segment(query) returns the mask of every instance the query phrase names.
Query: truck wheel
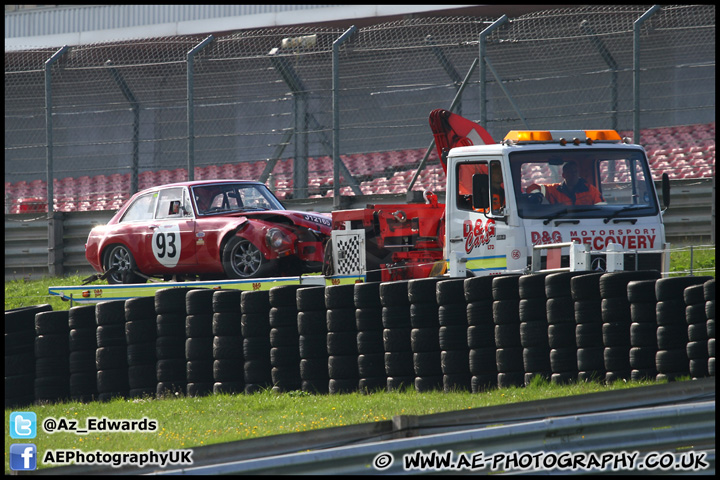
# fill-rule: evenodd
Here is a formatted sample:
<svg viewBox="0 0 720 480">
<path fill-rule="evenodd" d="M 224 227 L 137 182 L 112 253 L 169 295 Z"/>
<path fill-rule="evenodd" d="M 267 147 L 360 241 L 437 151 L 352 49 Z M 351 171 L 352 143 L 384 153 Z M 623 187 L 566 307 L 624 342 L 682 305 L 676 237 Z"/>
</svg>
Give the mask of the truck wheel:
<svg viewBox="0 0 720 480">
<path fill-rule="evenodd" d="M 128 248 L 120 244 L 109 247 L 105 256 L 104 269 L 106 272 L 112 268 L 116 268 L 116 271 L 107 276 L 108 284 L 124 284 L 145 283 L 146 279 L 134 273 L 137 267 L 133 257 Z"/>
<path fill-rule="evenodd" d="M 230 239 L 225 246 L 222 258 L 224 271 L 229 278 L 258 278 L 271 276 L 274 270 L 275 262 L 270 261 L 265 258 L 259 248 L 245 238 L 235 236 Z"/>
</svg>

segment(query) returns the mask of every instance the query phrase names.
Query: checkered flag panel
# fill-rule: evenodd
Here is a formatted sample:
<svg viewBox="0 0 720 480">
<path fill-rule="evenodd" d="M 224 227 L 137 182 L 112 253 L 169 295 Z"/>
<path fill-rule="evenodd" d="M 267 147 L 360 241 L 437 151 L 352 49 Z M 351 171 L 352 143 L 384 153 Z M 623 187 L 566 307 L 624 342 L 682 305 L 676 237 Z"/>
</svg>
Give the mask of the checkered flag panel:
<svg viewBox="0 0 720 480">
<path fill-rule="evenodd" d="M 334 235 L 335 247 L 333 252 L 335 265 L 335 273 L 339 275 L 357 275 L 362 274 L 364 263 L 364 257 L 362 249 L 362 243 L 360 235 L 355 234 Z"/>
</svg>

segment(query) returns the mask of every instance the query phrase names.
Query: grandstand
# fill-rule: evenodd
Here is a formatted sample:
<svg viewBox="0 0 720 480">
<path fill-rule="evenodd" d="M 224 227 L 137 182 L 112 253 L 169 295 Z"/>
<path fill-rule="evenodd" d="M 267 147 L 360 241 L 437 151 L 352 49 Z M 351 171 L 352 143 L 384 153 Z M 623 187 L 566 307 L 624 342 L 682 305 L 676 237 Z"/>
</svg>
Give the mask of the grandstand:
<svg viewBox="0 0 720 480">
<path fill-rule="evenodd" d="M 664 172 L 672 179 L 713 178 L 715 171 L 715 122 L 711 123 L 646 129 L 640 131 L 640 144 L 646 148 L 654 180 L 659 180 Z M 424 148 L 345 155 L 343 160 L 350 171 L 359 182 L 362 193 L 366 195 L 393 194 L 404 193 L 425 152 Z M 69 177 L 54 180 L 54 210 L 61 212 L 105 210 L 118 210 L 130 198 L 130 173 L 108 175 Z M 5 182 L 5 201 L 6 213 L 46 212 L 47 182 L 41 178 L 29 181 Z M 217 179 L 221 178 L 258 179 L 266 166 L 264 161 L 195 167 L 195 180 Z M 333 197 L 333 163 L 331 157 L 310 157 L 308 164 L 310 198 Z M 413 190 L 445 191 L 445 175 L 433 148 L 424 169 L 414 185 Z M 177 168 L 173 170 L 144 171 L 138 174 L 138 186 L 140 190 L 153 186 L 187 180 L 187 169 Z M 268 185 L 280 199 L 288 198 L 292 190 L 292 159 L 278 161 Z M 350 186 L 341 186 L 340 195 L 354 195 Z M 621 131 L 622 136 L 632 137 L 632 132 Z M 347 184 L 341 176 L 341 184 Z"/>
</svg>

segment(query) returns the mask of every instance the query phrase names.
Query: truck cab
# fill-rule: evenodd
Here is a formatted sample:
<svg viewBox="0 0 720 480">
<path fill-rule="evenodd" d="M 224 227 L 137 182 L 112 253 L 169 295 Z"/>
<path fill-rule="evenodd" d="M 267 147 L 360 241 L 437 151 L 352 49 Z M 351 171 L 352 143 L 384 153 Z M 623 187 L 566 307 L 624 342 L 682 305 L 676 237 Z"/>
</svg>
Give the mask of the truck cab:
<svg viewBox="0 0 720 480">
<path fill-rule="evenodd" d="M 645 152 L 641 146 L 626 144 L 615 130 L 533 131 L 510 131 L 502 142 L 456 147 L 444 151 L 447 179 L 445 229 L 445 253 L 451 276 L 470 276 L 526 272 L 531 268 L 534 249 L 543 245 L 576 243 L 583 246 L 590 263 L 587 269 L 606 271 L 607 251 L 622 251 L 623 269 L 668 271 L 669 263 L 661 208 Z M 542 255 L 540 269 L 550 267 L 548 259 L 553 258 L 553 268 L 570 268 L 570 247 L 566 246 L 556 255 Z"/>
</svg>

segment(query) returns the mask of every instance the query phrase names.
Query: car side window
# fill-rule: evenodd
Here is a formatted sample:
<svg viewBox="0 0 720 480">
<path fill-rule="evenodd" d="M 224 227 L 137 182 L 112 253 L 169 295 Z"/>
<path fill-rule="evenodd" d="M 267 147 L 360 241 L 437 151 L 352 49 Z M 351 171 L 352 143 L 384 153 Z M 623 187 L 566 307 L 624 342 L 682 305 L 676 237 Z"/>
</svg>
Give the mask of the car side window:
<svg viewBox="0 0 720 480">
<path fill-rule="evenodd" d="M 182 188 L 170 188 L 159 191 L 155 217 L 157 219 L 171 219 L 182 218 L 183 214 L 181 209 L 183 196 Z"/>
<path fill-rule="evenodd" d="M 137 198 L 127 210 L 121 221 L 122 223 L 127 222 L 150 220 L 153 218 L 154 197 L 154 193 L 148 193 Z"/>
</svg>

